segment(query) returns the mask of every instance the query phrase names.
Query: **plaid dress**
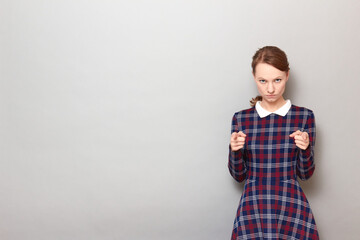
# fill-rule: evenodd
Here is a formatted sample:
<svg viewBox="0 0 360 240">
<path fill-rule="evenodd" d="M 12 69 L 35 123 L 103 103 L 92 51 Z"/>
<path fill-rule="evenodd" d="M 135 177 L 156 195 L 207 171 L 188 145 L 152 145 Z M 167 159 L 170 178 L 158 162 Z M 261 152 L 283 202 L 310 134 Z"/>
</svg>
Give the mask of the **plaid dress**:
<svg viewBox="0 0 360 240">
<path fill-rule="evenodd" d="M 244 147 L 236 152 L 232 152 L 229 145 L 229 157 L 228 166 L 230 173 L 236 181 L 241 182 L 245 180 L 244 190 L 241 196 L 232 232 L 232 240 L 254 239 L 318 240 L 319 236 L 314 218 L 308 201 L 297 179 L 305 180 L 311 177 L 315 168 L 314 158 L 315 130 L 315 119 L 312 110 L 292 105 L 284 117 L 273 113 L 265 117 L 261 118 L 254 107 L 235 113 L 232 120 L 232 132 L 242 131 L 247 135 Z M 309 135 L 310 145 L 305 151 L 297 147 L 293 138 L 288 136 L 297 130 L 306 131 Z"/>
</svg>

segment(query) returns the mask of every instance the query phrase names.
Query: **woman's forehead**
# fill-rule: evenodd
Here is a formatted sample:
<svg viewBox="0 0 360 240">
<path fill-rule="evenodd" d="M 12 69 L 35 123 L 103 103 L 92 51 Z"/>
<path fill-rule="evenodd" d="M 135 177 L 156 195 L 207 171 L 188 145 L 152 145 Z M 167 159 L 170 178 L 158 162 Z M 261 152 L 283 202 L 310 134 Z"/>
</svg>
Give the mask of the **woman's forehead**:
<svg viewBox="0 0 360 240">
<path fill-rule="evenodd" d="M 274 79 L 280 77 L 284 77 L 282 76 L 286 75 L 286 72 L 280 70 L 268 64 L 264 63 L 260 63 L 256 65 L 255 77 L 260 78 L 270 79 Z"/>
</svg>

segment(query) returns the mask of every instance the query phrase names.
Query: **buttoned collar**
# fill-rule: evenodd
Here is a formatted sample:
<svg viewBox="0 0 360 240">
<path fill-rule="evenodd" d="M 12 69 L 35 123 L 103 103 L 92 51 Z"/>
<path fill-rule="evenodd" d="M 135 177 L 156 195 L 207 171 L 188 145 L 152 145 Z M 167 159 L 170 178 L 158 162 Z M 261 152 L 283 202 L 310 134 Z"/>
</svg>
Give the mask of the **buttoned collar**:
<svg viewBox="0 0 360 240">
<path fill-rule="evenodd" d="M 261 101 L 257 101 L 257 102 L 255 106 L 257 112 L 261 118 L 265 117 L 271 114 L 272 113 L 279 114 L 277 115 L 285 116 L 287 114 L 291 107 L 291 102 L 290 100 L 286 100 L 286 103 L 281 107 L 275 111 L 274 112 L 270 112 L 263 108 L 260 104 Z"/>
</svg>

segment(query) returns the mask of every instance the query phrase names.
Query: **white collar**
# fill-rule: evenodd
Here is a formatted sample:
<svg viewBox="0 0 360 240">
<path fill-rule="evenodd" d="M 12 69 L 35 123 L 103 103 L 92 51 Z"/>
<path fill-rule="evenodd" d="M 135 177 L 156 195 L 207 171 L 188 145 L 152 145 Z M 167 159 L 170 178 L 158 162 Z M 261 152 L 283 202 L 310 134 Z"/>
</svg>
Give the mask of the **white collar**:
<svg viewBox="0 0 360 240">
<path fill-rule="evenodd" d="M 255 106 L 256 110 L 261 118 L 265 117 L 271 114 L 272 113 L 279 114 L 277 115 L 285 116 L 287 114 L 291 107 L 291 102 L 290 100 L 286 100 L 286 103 L 281 107 L 274 112 L 270 112 L 263 108 L 260 104 L 261 101 L 257 101 L 256 105 Z"/>
</svg>

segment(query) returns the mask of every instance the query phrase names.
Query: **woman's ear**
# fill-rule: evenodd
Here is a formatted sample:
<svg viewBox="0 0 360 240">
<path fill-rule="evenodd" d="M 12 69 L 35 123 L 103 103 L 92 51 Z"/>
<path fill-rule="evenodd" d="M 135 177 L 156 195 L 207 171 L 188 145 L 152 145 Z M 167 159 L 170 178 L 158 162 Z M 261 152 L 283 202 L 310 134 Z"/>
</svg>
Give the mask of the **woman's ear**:
<svg viewBox="0 0 360 240">
<path fill-rule="evenodd" d="M 286 83 L 288 81 L 289 75 L 290 70 L 288 70 L 286 74 Z"/>
</svg>

